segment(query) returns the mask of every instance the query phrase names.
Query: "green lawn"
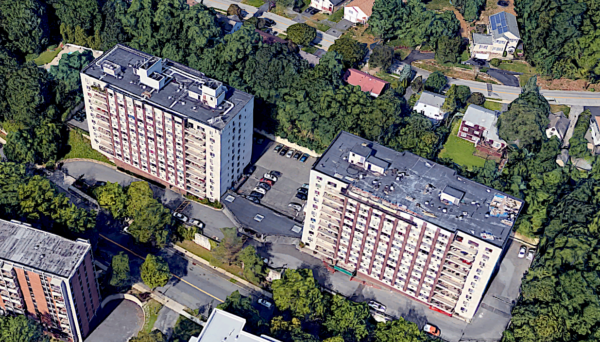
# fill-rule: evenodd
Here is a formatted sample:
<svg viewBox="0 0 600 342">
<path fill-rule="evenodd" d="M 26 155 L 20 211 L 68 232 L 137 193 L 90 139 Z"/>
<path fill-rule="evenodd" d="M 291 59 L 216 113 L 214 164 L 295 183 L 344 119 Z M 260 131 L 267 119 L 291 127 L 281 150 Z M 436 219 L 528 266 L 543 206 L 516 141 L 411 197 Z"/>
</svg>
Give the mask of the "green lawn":
<svg viewBox="0 0 600 342">
<path fill-rule="evenodd" d="M 472 155 L 475 151 L 475 147 L 473 143 L 462 139 L 457 136 L 458 130 L 462 121 L 462 120 L 454 121 L 452 131 L 439 155 L 440 158 L 448 158 L 459 165 L 465 166 L 470 169 L 474 167 L 483 167 L 485 163 L 485 159 Z"/>
<path fill-rule="evenodd" d="M 556 113 L 560 111 L 562 111 L 568 118 L 570 111 L 570 107 L 566 105 L 550 105 L 551 111 L 552 113 Z"/>
<path fill-rule="evenodd" d="M 53 51 L 47 50 L 41 53 L 38 57 L 34 59 L 34 62 L 39 66 L 44 65 L 51 62 L 58 54 L 62 49 L 61 48 L 57 48 Z"/>
<path fill-rule="evenodd" d="M 143 331 L 148 333 L 152 331 L 155 323 L 158 317 L 158 314 L 163 305 L 151 298 L 144 306 L 145 320 L 144 326 L 142 330 Z"/>
<path fill-rule="evenodd" d="M 344 11 L 343 7 L 332 14 L 329 18 L 329 20 L 337 23 L 343 19 Z"/>
<path fill-rule="evenodd" d="M 92 149 L 90 140 L 86 138 L 80 133 L 72 129 L 69 132 L 69 136 L 68 143 L 70 150 L 62 159 L 83 158 L 88 159 L 92 159 L 97 160 L 103 162 L 110 163 L 110 161 L 103 155 L 96 150 Z"/>
<path fill-rule="evenodd" d="M 448 0 L 431 0 L 425 5 L 427 9 L 432 10 L 440 10 L 446 7 L 448 7 L 452 6 Z"/>
<path fill-rule="evenodd" d="M 325 32 L 331 28 L 330 26 L 323 24 L 319 22 L 318 24 L 317 22 L 317 29 L 323 32 Z"/>
<path fill-rule="evenodd" d="M 245 4 L 255 7 L 257 7 L 257 8 L 263 5 L 264 5 L 265 2 L 262 0 L 243 0 L 242 3 Z"/>
<path fill-rule="evenodd" d="M 491 110 L 500 111 L 502 108 L 502 103 L 491 101 L 486 100 L 483 106 L 484 106 L 484 108 Z"/>
<path fill-rule="evenodd" d="M 310 45 L 308 46 L 304 46 L 302 49 L 302 51 L 304 51 L 308 53 L 313 54 L 318 50 L 315 46 Z"/>
<path fill-rule="evenodd" d="M 523 73 L 526 74 L 535 74 L 537 70 L 533 67 L 523 62 L 517 61 L 503 61 L 499 66 L 498 68 L 504 70 Z"/>
</svg>

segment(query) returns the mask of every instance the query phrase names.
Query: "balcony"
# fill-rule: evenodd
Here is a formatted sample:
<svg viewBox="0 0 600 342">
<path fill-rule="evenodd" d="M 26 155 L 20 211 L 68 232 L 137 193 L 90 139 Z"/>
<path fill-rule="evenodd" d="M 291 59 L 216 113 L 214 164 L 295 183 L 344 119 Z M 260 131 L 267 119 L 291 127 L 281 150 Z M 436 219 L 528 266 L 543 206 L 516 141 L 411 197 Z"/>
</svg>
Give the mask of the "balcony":
<svg viewBox="0 0 600 342">
<path fill-rule="evenodd" d="M 317 237 L 321 242 L 324 242 L 332 246 L 336 244 L 336 240 L 329 237 L 321 233 L 319 233 Z"/>
<path fill-rule="evenodd" d="M 343 206 L 344 204 L 344 203 L 343 199 L 339 198 L 339 197 L 327 192 L 324 193 L 324 198 L 325 198 L 333 202 L 338 205 Z"/>
<path fill-rule="evenodd" d="M 195 168 L 191 167 L 188 166 L 186 169 L 187 176 L 190 177 L 198 179 L 202 179 L 202 180 L 206 179 L 206 175 L 204 171 L 201 171 Z"/>
<path fill-rule="evenodd" d="M 437 294 L 433 296 L 431 300 L 439 303 L 443 305 L 439 308 L 445 311 L 450 312 L 452 311 L 455 305 L 455 303 L 453 303 L 444 297 L 438 294 Z"/>
<path fill-rule="evenodd" d="M 327 208 L 328 208 L 339 214 L 340 220 L 342 217 L 341 215 L 343 211 L 343 206 L 335 204 L 336 203 L 326 198 L 324 198 L 322 202 L 323 205 L 327 206 Z"/>
<path fill-rule="evenodd" d="M 321 254 L 329 258 L 333 258 L 334 257 L 334 253 L 332 251 L 328 250 L 322 246 L 321 245 L 317 245 L 315 249 L 315 251 L 316 251 Z"/>
<path fill-rule="evenodd" d="M 321 211 L 321 213 L 319 217 L 320 219 L 325 221 L 335 226 L 339 226 L 338 227 L 341 225 L 341 221 L 332 217 L 332 216 L 327 214 L 325 211 Z"/>
<path fill-rule="evenodd" d="M 321 211 L 321 213 L 324 213 L 331 217 L 335 219 L 339 222 L 341 222 L 342 217 L 341 212 L 337 212 L 326 206 L 324 206 Z"/>
<path fill-rule="evenodd" d="M 317 231 L 322 234 L 328 237 L 333 239 L 337 239 L 338 238 L 338 234 L 326 229 L 322 227 L 319 227 Z M 350 237 L 348 236 L 342 235 L 344 236 L 348 238 Z"/>
<path fill-rule="evenodd" d="M 475 258 L 474 254 L 471 253 L 455 247 L 451 246 L 447 254 L 451 254 L 456 256 L 461 259 L 467 260 L 469 264 L 473 262 Z"/>
<path fill-rule="evenodd" d="M 439 278 L 439 281 L 446 283 L 457 288 L 462 289 L 464 282 L 464 280 L 462 283 L 455 279 L 446 275 L 442 274 Z"/>
</svg>

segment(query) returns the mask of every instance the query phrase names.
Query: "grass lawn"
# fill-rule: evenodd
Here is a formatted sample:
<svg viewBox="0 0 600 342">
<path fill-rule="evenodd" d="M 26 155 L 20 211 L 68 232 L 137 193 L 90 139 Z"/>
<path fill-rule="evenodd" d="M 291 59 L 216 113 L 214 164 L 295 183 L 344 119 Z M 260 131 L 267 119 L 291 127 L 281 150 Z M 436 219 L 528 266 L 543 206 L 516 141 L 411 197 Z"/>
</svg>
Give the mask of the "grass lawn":
<svg viewBox="0 0 600 342">
<path fill-rule="evenodd" d="M 323 32 L 325 32 L 331 28 L 330 26 L 320 23 L 317 23 L 317 29 Z"/>
<path fill-rule="evenodd" d="M 562 111 L 568 118 L 570 111 L 570 107 L 566 105 L 550 105 L 552 114 L 553 113 L 556 113 L 560 111 Z"/>
<path fill-rule="evenodd" d="M 446 7 L 448 7 L 452 6 L 448 0 L 431 0 L 425 5 L 427 9 L 432 10 L 440 10 Z"/>
<path fill-rule="evenodd" d="M 524 62 L 518 61 L 502 61 L 498 68 L 504 70 L 523 73 L 526 74 L 535 74 L 537 70 L 533 67 Z"/>
<path fill-rule="evenodd" d="M 163 305 L 156 301 L 151 299 L 144 305 L 145 321 L 142 331 L 147 332 L 147 333 L 151 332 L 158 317 L 158 314 Z"/>
<path fill-rule="evenodd" d="M 236 265 L 231 265 L 231 266 L 221 263 L 216 259 L 211 257 L 211 252 L 204 248 L 198 245 L 191 241 L 185 240 L 187 241 L 177 242 L 177 245 L 185 249 L 195 255 L 200 257 L 205 260 L 209 261 L 211 265 L 212 265 L 225 270 L 230 273 L 234 274 L 243 278 L 242 274 L 242 268 Z"/>
<path fill-rule="evenodd" d="M 38 57 L 34 59 L 34 62 L 39 66 L 49 63 L 58 55 L 62 49 L 61 48 L 57 48 L 53 51 L 47 50 L 41 53 Z"/>
<path fill-rule="evenodd" d="M 96 150 L 92 149 L 90 140 L 86 138 L 80 133 L 75 131 L 76 130 L 70 129 L 69 134 L 68 144 L 70 147 L 70 151 L 61 159 L 83 158 L 88 159 L 92 159 L 97 160 L 103 162 L 110 163 L 110 161 L 103 155 Z"/>
<path fill-rule="evenodd" d="M 302 51 L 304 51 L 308 53 L 313 54 L 318 50 L 315 46 L 310 45 L 308 46 L 304 46 L 302 49 Z"/>
<path fill-rule="evenodd" d="M 275 6 L 277 7 L 273 8 L 272 13 L 276 14 L 277 15 L 285 17 L 289 19 L 293 19 L 293 17 L 287 14 L 284 8 L 279 6 Z"/>
<path fill-rule="evenodd" d="M 344 11 L 344 9 L 343 8 L 338 10 L 331 15 L 330 14 L 329 20 L 337 23 L 343 19 Z"/>
<path fill-rule="evenodd" d="M 257 7 L 257 8 L 261 6 L 265 3 L 263 0 L 243 0 L 242 3 L 245 4 L 255 7 Z"/>
<path fill-rule="evenodd" d="M 394 54 L 396 58 L 400 60 L 404 60 L 410 53 L 413 50 L 401 48 L 394 51 Z"/>
<path fill-rule="evenodd" d="M 500 111 L 502 108 L 502 103 L 492 101 L 488 101 L 486 100 L 483 106 L 485 108 L 491 110 Z"/>
<path fill-rule="evenodd" d="M 459 165 L 465 166 L 470 169 L 474 167 L 483 167 L 485 163 L 485 159 L 472 155 L 475 151 L 475 147 L 473 143 L 462 139 L 457 136 L 458 130 L 462 121 L 462 120 L 454 121 L 452 131 L 439 155 L 440 158 L 448 158 Z"/>
</svg>

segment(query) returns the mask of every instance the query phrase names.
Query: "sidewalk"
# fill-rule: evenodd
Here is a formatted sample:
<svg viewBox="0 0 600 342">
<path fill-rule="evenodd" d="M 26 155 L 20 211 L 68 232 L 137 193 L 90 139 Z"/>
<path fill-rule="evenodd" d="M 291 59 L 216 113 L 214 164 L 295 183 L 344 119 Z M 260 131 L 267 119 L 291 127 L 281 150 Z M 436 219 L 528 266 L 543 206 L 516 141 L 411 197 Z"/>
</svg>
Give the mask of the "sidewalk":
<svg viewBox="0 0 600 342">
<path fill-rule="evenodd" d="M 193 316 L 186 312 L 187 307 L 169 298 L 164 295 L 152 290 L 144 284 L 140 283 L 137 283 L 132 286 L 132 288 L 141 292 L 149 292 L 152 299 L 154 299 L 163 305 L 177 313 L 202 326 L 206 324 L 196 317 Z"/>
</svg>

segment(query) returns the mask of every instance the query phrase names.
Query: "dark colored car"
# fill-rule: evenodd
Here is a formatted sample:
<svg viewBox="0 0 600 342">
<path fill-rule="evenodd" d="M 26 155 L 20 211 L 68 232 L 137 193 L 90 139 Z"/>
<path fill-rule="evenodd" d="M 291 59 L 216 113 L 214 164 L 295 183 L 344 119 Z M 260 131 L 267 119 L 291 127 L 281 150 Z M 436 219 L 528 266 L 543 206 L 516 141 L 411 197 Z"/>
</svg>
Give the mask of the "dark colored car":
<svg viewBox="0 0 600 342">
<path fill-rule="evenodd" d="M 280 156 L 285 156 L 288 151 L 289 151 L 289 147 L 284 147 L 284 149 L 283 147 L 279 153 Z"/>
<path fill-rule="evenodd" d="M 267 191 L 268 191 L 272 188 L 271 187 L 269 184 L 261 182 L 261 183 L 258 184 L 257 187 L 261 188 Z"/>
<path fill-rule="evenodd" d="M 248 175 L 252 175 L 255 170 L 256 170 L 256 166 L 252 165 L 247 168 L 246 173 Z"/>
<path fill-rule="evenodd" d="M 276 25 L 276 22 L 274 20 L 267 18 L 263 18 L 265 21 L 266 26 L 270 27 Z"/>
<path fill-rule="evenodd" d="M 297 192 L 301 194 L 308 195 L 308 189 L 304 188 L 299 188 L 298 187 Z"/>
<path fill-rule="evenodd" d="M 315 14 L 319 13 L 320 11 L 319 9 L 313 8 L 315 9 L 311 10 L 310 14 L 314 15 Z"/>
<path fill-rule="evenodd" d="M 300 162 L 304 162 L 302 163 L 306 162 L 309 157 L 310 156 L 306 153 L 300 158 Z"/>
<path fill-rule="evenodd" d="M 311 7 L 308 7 L 304 12 L 309 14 L 316 8 Z"/>
<path fill-rule="evenodd" d="M 302 12 L 301 8 L 297 7 L 295 7 L 294 6 L 293 11 L 298 13 L 302 13 Z"/>
<path fill-rule="evenodd" d="M 283 147 L 283 145 L 281 144 L 277 145 L 273 150 L 273 152 L 277 152 L 276 153 L 280 151 Z"/>
<path fill-rule="evenodd" d="M 260 204 L 260 200 L 259 198 L 252 196 L 250 196 L 246 198 L 248 199 L 248 200 L 254 203 L 259 204 Z"/>
<path fill-rule="evenodd" d="M 260 192 L 252 191 L 249 197 L 256 197 L 257 199 L 261 199 L 265 196 L 264 195 L 259 193 Z"/>
<path fill-rule="evenodd" d="M 282 176 L 282 173 L 278 171 L 274 170 L 270 171 L 270 174 L 278 178 Z"/>
<path fill-rule="evenodd" d="M 302 153 L 300 152 L 296 152 L 293 157 L 293 159 L 297 160 L 301 157 Z"/>
<path fill-rule="evenodd" d="M 295 197 L 301 200 L 307 200 L 307 195 L 302 193 L 297 193 Z"/>
<path fill-rule="evenodd" d="M 502 7 L 506 7 L 509 6 L 509 3 L 506 1 L 501 0 L 497 2 L 498 5 Z"/>
<path fill-rule="evenodd" d="M 473 63 L 481 66 L 485 65 L 485 61 L 480 59 L 474 58 L 472 60 Z"/>
<path fill-rule="evenodd" d="M 260 181 L 262 183 L 266 183 L 271 186 L 273 186 L 274 182 L 271 180 L 265 178 L 261 178 Z"/>
</svg>

